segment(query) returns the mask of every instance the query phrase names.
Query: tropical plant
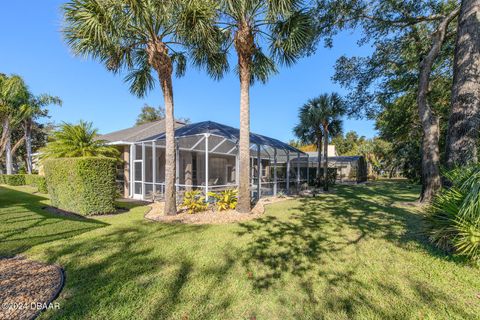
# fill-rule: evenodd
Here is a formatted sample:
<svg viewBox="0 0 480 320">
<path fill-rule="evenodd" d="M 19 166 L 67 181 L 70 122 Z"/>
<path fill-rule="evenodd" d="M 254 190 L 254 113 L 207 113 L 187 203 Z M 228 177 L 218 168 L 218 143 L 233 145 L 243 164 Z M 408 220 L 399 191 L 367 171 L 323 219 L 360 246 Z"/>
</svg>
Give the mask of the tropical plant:
<svg viewBox="0 0 480 320">
<path fill-rule="evenodd" d="M 165 108 L 166 142 L 165 193 L 165 213 L 176 214 L 175 175 L 174 108 L 172 76 L 174 69 L 177 76 L 184 76 L 188 53 L 196 66 L 205 66 L 211 77 L 218 78 L 227 70 L 226 55 L 222 53 L 220 46 L 223 35 L 213 21 L 216 15 L 214 2 L 210 0 L 169 0 L 165 1 L 155 0 L 71 0 L 63 6 L 65 21 L 64 34 L 68 43 L 75 53 L 92 57 L 102 61 L 108 70 L 115 72 L 126 70 L 127 74 L 124 80 L 130 84 L 130 92 L 141 97 L 154 88 L 156 76 L 162 90 Z"/>
<path fill-rule="evenodd" d="M 23 126 L 26 154 L 27 173 L 32 174 L 32 131 L 34 124 L 35 120 L 40 117 L 48 117 L 48 111 L 45 107 L 52 104 L 60 105 L 63 103 L 59 97 L 53 96 L 46 94 L 35 96 L 30 94 L 30 96 L 27 103 L 22 105 L 20 109 L 20 115 Z"/>
<path fill-rule="evenodd" d="M 224 28 L 224 33 L 226 37 L 227 48 L 234 47 L 238 61 L 236 69 L 238 73 L 240 82 L 240 128 L 239 151 L 239 196 L 237 208 L 238 212 L 246 212 L 250 211 L 251 202 L 250 197 L 250 138 L 250 87 L 255 81 L 266 82 L 271 75 L 277 72 L 276 61 L 287 66 L 291 65 L 309 49 L 314 37 L 315 29 L 312 18 L 303 1 L 279 0 L 275 1 L 255 0 L 221 0 L 219 7 L 219 20 L 217 24 Z M 263 46 L 269 47 L 270 54 L 266 54 Z"/>
<path fill-rule="evenodd" d="M 328 190 L 328 182 L 327 174 L 328 162 L 328 143 L 330 137 L 341 133 L 342 127 L 342 122 L 341 118 L 345 113 L 345 108 L 341 97 L 335 93 L 330 94 L 323 94 L 316 98 L 310 100 L 300 108 L 299 115 L 299 123 L 294 129 L 295 135 L 303 142 L 316 144 L 318 152 L 317 177 L 317 181 L 320 181 L 321 155 L 321 148 L 323 142 L 324 152 L 324 181 L 327 181 L 324 185 L 324 190 Z"/>
<path fill-rule="evenodd" d="M 191 190 L 193 191 L 189 191 L 185 192 L 183 200 L 181 207 L 185 209 L 189 214 L 193 214 L 199 212 L 204 211 L 208 209 L 208 204 L 205 200 L 205 198 L 202 194 L 200 190 Z"/>
<path fill-rule="evenodd" d="M 234 210 L 236 208 L 238 199 L 237 194 L 238 196 L 238 191 L 235 189 L 228 189 L 217 193 L 213 192 L 209 192 L 209 196 L 213 197 L 215 200 L 215 204 L 218 211 L 222 211 L 230 209 L 230 210 Z"/>
<path fill-rule="evenodd" d="M 451 183 L 451 187 L 443 189 L 439 194 L 435 196 L 426 218 L 426 232 L 431 242 L 440 248 L 468 258 L 477 263 L 480 263 L 480 166 L 473 167 L 460 167 L 445 173 L 445 178 Z"/>
<path fill-rule="evenodd" d="M 0 139 L 0 156 L 5 151 L 5 158 L 6 174 L 12 174 L 13 168 L 12 158 L 13 150 L 19 147 L 23 141 L 18 141 L 16 145 L 12 148 L 12 143 L 11 136 L 13 128 L 20 123 L 20 108 L 28 99 L 28 89 L 22 78 L 16 75 L 13 75 L 9 77 L 4 74 L 0 74 L 0 119 L 2 123 L 2 133 Z"/>
<path fill-rule="evenodd" d="M 120 153 L 116 147 L 107 144 L 107 142 L 98 138 L 97 129 L 93 128 L 93 123 L 81 121 L 77 124 L 63 123 L 58 129 L 52 133 L 51 140 L 44 148 L 40 149 L 41 159 L 50 158 L 63 158 L 86 157 L 106 157 L 119 158 Z"/>
</svg>

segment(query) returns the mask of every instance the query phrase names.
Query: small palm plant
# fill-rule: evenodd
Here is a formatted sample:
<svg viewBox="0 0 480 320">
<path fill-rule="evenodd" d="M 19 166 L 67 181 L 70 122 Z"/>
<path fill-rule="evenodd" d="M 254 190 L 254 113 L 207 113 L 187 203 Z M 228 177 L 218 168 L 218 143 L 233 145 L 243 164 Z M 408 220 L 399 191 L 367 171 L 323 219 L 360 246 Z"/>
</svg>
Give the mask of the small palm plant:
<svg viewBox="0 0 480 320">
<path fill-rule="evenodd" d="M 116 147 L 105 144 L 108 142 L 97 138 L 97 129 L 93 128 L 92 123 L 81 121 L 77 124 L 63 123 L 58 130 L 54 131 L 52 135 L 51 140 L 44 148 L 40 149 L 41 159 L 50 158 L 86 157 L 90 156 L 119 158 L 120 153 Z"/>
<path fill-rule="evenodd" d="M 458 168 L 445 173 L 445 177 L 451 183 L 452 187 L 443 189 L 439 194 L 435 196 L 426 218 L 426 232 L 431 242 L 441 249 L 466 257 L 480 265 L 480 165 L 475 167 L 464 168 Z"/>
</svg>

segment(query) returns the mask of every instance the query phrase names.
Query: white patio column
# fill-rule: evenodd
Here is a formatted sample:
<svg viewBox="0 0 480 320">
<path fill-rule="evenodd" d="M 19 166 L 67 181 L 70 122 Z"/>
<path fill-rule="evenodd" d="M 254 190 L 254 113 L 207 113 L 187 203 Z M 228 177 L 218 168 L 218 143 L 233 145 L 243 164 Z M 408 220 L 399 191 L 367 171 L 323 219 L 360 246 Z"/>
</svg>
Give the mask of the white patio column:
<svg viewBox="0 0 480 320">
<path fill-rule="evenodd" d="M 257 145 L 257 174 L 258 178 L 257 183 L 257 194 L 259 200 L 261 196 L 261 175 L 262 167 L 261 158 L 260 145 Z"/>
<path fill-rule="evenodd" d="M 205 198 L 208 202 L 209 196 L 208 198 L 209 186 L 209 164 L 208 166 L 209 158 L 209 143 L 208 145 L 209 135 L 211 134 L 205 134 Z"/>
<path fill-rule="evenodd" d="M 287 155 L 286 172 L 286 192 L 288 195 L 289 191 L 290 175 L 290 159 L 289 152 L 287 149 Z"/>
<path fill-rule="evenodd" d="M 307 171 L 306 175 L 307 179 L 307 186 L 309 186 L 309 167 L 310 163 L 309 160 L 309 156 L 307 153 Z"/>
<path fill-rule="evenodd" d="M 145 144 L 146 143 L 142 142 L 142 170 L 141 174 L 142 180 L 141 184 L 142 186 L 142 200 L 145 200 Z"/>
<path fill-rule="evenodd" d="M 299 191 L 300 187 L 300 154 L 301 153 L 297 152 L 297 192 Z"/>
<path fill-rule="evenodd" d="M 235 170 L 235 183 L 238 189 L 239 185 L 239 156 L 238 151 L 239 153 L 238 143 L 236 147 Z"/>
<path fill-rule="evenodd" d="M 156 149 L 156 142 L 154 141 L 152 141 L 152 180 L 153 184 L 152 186 L 153 198 L 155 197 L 156 189 Z"/>
<path fill-rule="evenodd" d="M 253 199 L 253 189 L 252 187 L 254 183 L 254 159 L 251 155 L 250 157 L 250 174 L 249 187 L 251 196 Z"/>
<path fill-rule="evenodd" d="M 180 163 L 180 158 L 179 156 L 180 154 L 178 138 L 176 139 L 175 140 L 175 147 L 176 157 L 175 162 L 176 160 L 175 166 L 176 170 L 175 171 L 176 190 L 178 193 L 179 189 L 179 185 Z"/>
<path fill-rule="evenodd" d="M 275 197 L 277 194 L 277 150 L 278 149 L 274 148 L 274 180 L 273 193 Z"/>
<path fill-rule="evenodd" d="M 130 184 L 129 197 L 133 197 L 134 191 L 134 162 L 136 149 L 136 145 L 134 143 L 130 145 L 130 159 L 129 168 Z"/>
</svg>

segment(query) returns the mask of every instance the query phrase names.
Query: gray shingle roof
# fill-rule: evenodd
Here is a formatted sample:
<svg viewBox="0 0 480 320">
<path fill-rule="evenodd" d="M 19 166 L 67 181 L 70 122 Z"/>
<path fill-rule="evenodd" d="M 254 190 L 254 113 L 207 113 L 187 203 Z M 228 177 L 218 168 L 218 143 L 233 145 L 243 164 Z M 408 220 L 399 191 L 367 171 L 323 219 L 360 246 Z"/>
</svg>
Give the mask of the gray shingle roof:
<svg viewBox="0 0 480 320">
<path fill-rule="evenodd" d="M 154 136 L 165 132 L 165 119 L 160 120 L 144 124 L 116 131 L 98 136 L 98 139 L 106 140 L 106 141 L 114 143 L 127 142 L 127 143 L 140 141 L 152 136 Z M 185 125 L 185 123 L 180 121 L 176 121 L 175 125 L 176 129 Z"/>
</svg>

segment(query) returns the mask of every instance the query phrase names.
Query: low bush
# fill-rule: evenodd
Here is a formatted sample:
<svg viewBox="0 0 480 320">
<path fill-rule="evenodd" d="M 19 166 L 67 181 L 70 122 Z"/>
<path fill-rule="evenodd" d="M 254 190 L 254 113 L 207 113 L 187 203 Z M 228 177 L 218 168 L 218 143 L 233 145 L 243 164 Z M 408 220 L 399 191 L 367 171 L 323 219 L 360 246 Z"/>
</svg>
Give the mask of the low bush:
<svg viewBox="0 0 480 320">
<path fill-rule="evenodd" d="M 116 173 L 116 159 L 95 157 L 82 157 L 78 158 L 70 158 L 48 159 L 44 161 L 44 167 L 48 190 L 51 197 L 51 204 L 63 210 L 69 211 L 83 215 L 102 214 L 111 213 L 115 211 L 115 200 L 117 189 L 115 181 Z"/>
<path fill-rule="evenodd" d="M 202 195 L 200 190 L 191 190 L 193 191 L 189 191 L 185 192 L 183 200 L 181 207 L 187 211 L 187 213 L 192 214 L 199 212 L 204 211 L 208 209 L 208 204 L 205 200 L 205 197 Z"/>
<path fill-rule="evenodd" d="M 27 185 L 32 186 L 37 188 L 38 192 L 43 193 L 47 193 L 46 180 L 44 176 L 40 176 L 35 174 L 15 174 L 11 175 L 0 175 L 0 184 L 4 184 L 12 186 L 18 186 Z"/>
<path fill-rule="evenodd" d="M 444 250 L 467 258 L 480 265 L 480 166 L 467 168 L 459 168 L 446 173 L 445 177 L 449 182 L 451 186 L 442 190 L 434 199 L 431 206 L 428 210 L 426 218 L 426 232 L 430 241 L 438 247 Z"/>
<path fill-rule="evenodd" d="M 324 185 L 324 173 L 323 175 L 324 170 L 325 169 L 321 168 L 320 173 L 320 179 L 317 179 L 315 175 L 310 175 L 310 180 L 309 184 L 312 185 L 319 187 L 323 187 Z M 335 184 L 336 183 L 337 175 L 337 169 L 335 168 L 328 168 L 327 175 L 328 181 L 328 185 L 331 186 Z M 316 174 L 316 169 L 315 172 Z"/>
<path fill-rule="evenodd" d="M 215 204 L 217 211 L 222 211 L 230 209 L 232 210 L 236 208 L 237 202 L 237 190 L 235 189 L 228 189 L 217 193 L 213 192 L 209 192 L 209 196 L 213 197 L 215 200 Z"/>
<path fill-rule="evenodd" d="M 25 175 L 21 174 L 13 174 L 7 175 L 9 174 L 3 174 L 5 175 L 1 175 L 0 182 L 0 183 L 12 186 L 19 186 L 24 185 L 26 184 L 25 179 Z"/>
<path fill-rule="evenodd" d="M 37 188 L 38 192 L 42 193 L 46 193 L 48 192 L 45 177 L 43 176 L 31 174 L 26 174 L 25 177 L 25 184 L 28 185 L 33 186 Z"/>
</svg>

